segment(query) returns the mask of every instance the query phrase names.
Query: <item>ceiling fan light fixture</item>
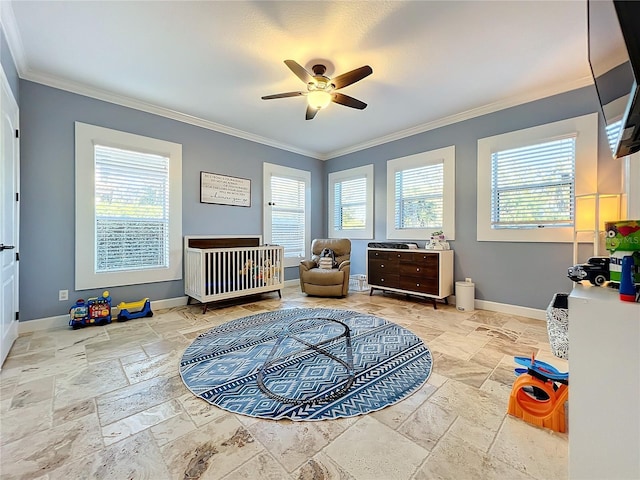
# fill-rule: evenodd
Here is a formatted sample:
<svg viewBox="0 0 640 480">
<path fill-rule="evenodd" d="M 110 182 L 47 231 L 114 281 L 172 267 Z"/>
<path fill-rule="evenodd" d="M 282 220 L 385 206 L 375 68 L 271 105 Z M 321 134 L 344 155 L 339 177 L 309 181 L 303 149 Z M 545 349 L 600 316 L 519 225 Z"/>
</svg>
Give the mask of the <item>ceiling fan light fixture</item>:
<svg viewBox="0 0 640 480">
<path fill-rule="evenodd" d="M 313 108 L 317 109 L 317 110 L 325 108 L 331 103 L 331 96 L 328 92 L 321 90 L 313 90 L 308 93 L 307 96 L 308 105 Z"/>
</svg>

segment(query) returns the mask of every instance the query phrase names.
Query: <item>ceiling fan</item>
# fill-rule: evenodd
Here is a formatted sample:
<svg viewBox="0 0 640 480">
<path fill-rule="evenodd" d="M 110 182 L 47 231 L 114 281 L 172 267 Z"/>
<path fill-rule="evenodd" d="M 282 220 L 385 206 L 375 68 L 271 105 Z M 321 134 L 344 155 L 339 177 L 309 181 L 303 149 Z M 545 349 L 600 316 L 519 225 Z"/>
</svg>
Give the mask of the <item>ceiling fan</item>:
<svg viewBox="0 0 640 480">
<path fill-rule="evenodd" d="M 300 96 L 307 96 L 306 120 L 312 120 L 319 110 L 325 108 L 332 102 L 361 110 L 366 108 L 367 104 L 359 100 L 336 91 L 354 83 L 373 73 L 372 67 L 366 65 L 338 76 L 332 79 L 324 75 L 326 71 L 326 66 L 322 64 L 317 64 L 312 67 L 313 74 L 293 60 L 285 60 L 284 62 L 297 77 L 307 84 L 307 91 L 289 92 L 260 97 L 264 100 Z"/>
</svg>

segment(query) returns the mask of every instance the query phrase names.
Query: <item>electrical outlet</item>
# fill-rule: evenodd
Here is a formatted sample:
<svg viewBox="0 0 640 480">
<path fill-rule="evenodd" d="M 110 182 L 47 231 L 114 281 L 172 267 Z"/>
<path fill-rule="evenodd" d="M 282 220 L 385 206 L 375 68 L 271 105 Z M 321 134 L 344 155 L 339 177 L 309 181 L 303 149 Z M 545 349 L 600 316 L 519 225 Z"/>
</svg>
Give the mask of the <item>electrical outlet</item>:
<svg viewBox="0 0 640 480">
<path fill-rule="evenodd" d="M 59 290 L 59 301 L 67 301 L 68 299 L 68 290 Z"/>
</svg>

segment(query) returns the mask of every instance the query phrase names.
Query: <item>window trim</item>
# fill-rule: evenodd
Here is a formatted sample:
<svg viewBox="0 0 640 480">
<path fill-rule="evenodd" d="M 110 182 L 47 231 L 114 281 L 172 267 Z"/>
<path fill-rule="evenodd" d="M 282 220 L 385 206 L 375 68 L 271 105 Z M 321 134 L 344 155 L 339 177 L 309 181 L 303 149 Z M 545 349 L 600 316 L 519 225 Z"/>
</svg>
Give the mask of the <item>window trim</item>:
<svg viewBox="0 0 640 480">
<path fill-rule="evenodd" d="M 328 238 L 334 238 L 373 239 L 374 230 L 373 225 L 374 220 L 373 211 L 374 168 L 373 164 L 363 166 L 335 172 L 329 173 L 328 178 Z M 365 224 L 364 228 L 358 229 L 340 230 L 335 228 L 335 185 L 350 180 L 364 178 L 365 178 L 366 186 L 366 203 Z"/>
<path fill-rule="evenodd" d="M 448 240 L 455 240 L 455 145 L 445 147 L 387 161 L 387 239 L 402 240 L 428 239 L 434 231 L 438 230 L 438 227 L 405 229 L 395 229 L 395 172 L 443 162 L 443 224 L 441 229 Z"/>
<path fill-rule="evenodd" d="M 77 291 L 90 289 L 178 280 L 182 278 L 182 145 L 166 141 L 79 122 L 75 122 L 75 285 Z M 169 267 L 137 270 L 95 273 L 96 254 L 95 250 L 96 240 L 95 229 L 90 227 L 95 221 L 95 196 L 94 191 L 95 165 L 94 148 L 95 144 L 161 155 L 169 157 Z"/>
<path fill-rule="evenodd" d="M 266 244 L 273 243 L 272 239 L 271 222 L 271 210 L 268 205 L 271 200 L 269 196 L 271 189 L 271 184 L 270 180 L 272 175 L 296 179 L 305 183 L 305 223 L 303 244 L 304 248 L 304 252 L 302 257 L 284 257 L 284 267 L 291 267 L 298 266 L 301 260 L 309 258 L 311 238 L 311 172 L 309 171 L 264 162 L 263 166 L 263 195 L 264 199 L 263 214 L 263 237 Z"/>
<path fill-rule="evenodd" d="M 515 228 L 503 229 L 491 229 L 491 210 L 492 182 L 491 155 L 495 152 L 549 141 L 572 134 L 576 135 L 575 181 L 574 196 L 597 192 L 598 113 L 593 113 L 582 116 L 479 139 L 477 143 L 477 241 L 532 242 L 573 242 L 573 227 L 566 227 L 531 229 L 519 229 Z"/>
</svg>

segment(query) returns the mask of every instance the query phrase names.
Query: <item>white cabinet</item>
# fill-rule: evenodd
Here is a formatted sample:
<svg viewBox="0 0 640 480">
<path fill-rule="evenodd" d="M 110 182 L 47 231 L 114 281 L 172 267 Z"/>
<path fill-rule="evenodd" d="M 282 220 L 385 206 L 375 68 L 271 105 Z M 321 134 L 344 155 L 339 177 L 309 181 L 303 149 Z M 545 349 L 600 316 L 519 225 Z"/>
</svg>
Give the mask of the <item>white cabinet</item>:
<svg viewBox="0 0 640 480">
<path fill-rule="evenodd" d="M 640 479 L 640 303 L 620 302 L 618 291 L 610 288 L 576 284 L 569 298 L 569 370 L 570 374 L 569 411 L 569 479 Z"/>
</svg>

